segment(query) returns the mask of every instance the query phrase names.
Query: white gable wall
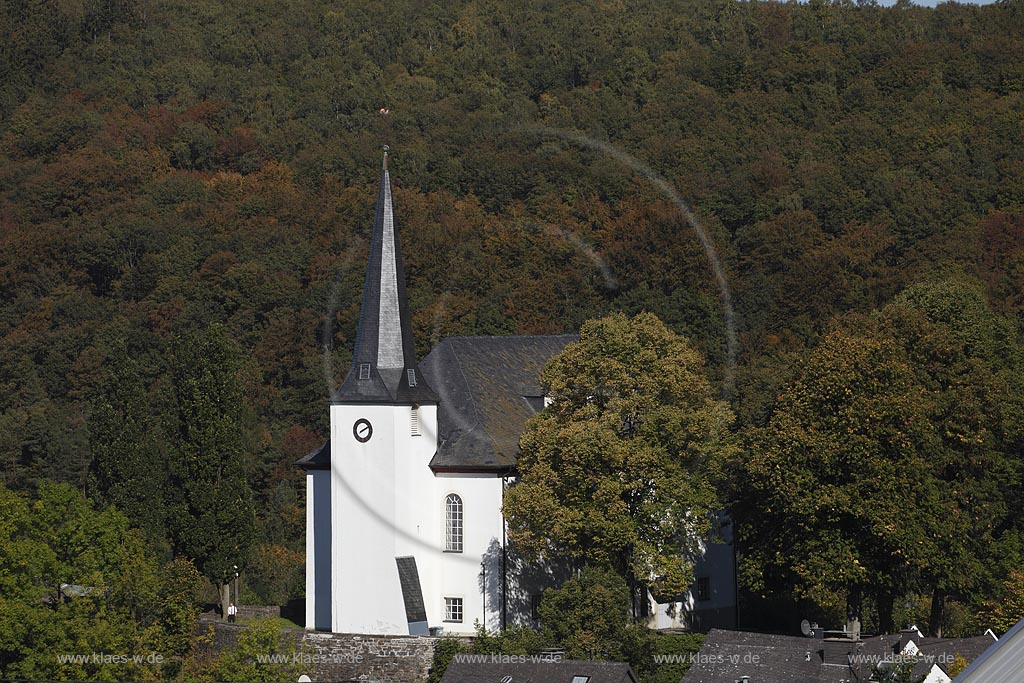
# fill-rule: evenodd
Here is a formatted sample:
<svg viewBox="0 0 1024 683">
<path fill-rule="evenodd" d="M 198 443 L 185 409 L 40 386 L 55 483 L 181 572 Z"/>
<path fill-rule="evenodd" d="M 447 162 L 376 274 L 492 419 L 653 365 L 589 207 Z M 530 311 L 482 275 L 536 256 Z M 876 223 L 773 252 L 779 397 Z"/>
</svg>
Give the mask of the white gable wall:
<svg viewBox="0 0 1024 683">
<path fill-rule="evenodd" d="M 435 476 L 428 466 L 437 444 L 437 406 L 419 406 L 419 436 L 412 435 L 411 406 L 331 405 L 331 421 L 330 528 L 333 565 L 331 569 L 331 631 L 351 633 L 408 634 L 408 625 L 395 557 L 415 556 L 429 625 L 451 633 L 472 633 L 478 619 L 494 630 L 500 626 L 501 552 L 503 521 L 501 514 L 502 478 L 487 474 L 448 474 Z M 448 493 L 456 493 L 463 499 L 463 553 L 445 552 L 445 501 Z M 463 622 L 445 621 L 445 597 L 463 599 Z M 374 430 L 368 442 L 358 442 L 352 428 L 358 419 L 368 419 Z M 314 596 L 313 604 L 323 604 L 323 589 L 317 589 L 316 577 L 307 570 L 307 592 Z M 313 621 L 319 627 L 319 608 L 308 605 Z M 485 600 L 481 578 L 481 563 L 487 565 Z M 312 508 L 322 499 L 314 482 Z M 318 547 L 306 549 L 315 567 Z"/>
<path fill-rule="evenodd" d="M 933 664 L 928 674 L 922 682 L 923 683 L 951 683 L 951 679 L 937 664 Z"/>
</svg>

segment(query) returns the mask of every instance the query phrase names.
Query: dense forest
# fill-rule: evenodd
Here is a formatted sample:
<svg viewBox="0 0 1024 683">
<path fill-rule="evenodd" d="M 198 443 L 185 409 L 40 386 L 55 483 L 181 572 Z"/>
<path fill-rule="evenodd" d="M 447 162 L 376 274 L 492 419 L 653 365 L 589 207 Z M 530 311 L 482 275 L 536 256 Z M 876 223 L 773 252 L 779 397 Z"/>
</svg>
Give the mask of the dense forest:
<svg viewBox="0 0 1024 683">
<path fill-rule="evenodd" d="M 937 489 L 954 487 L 965 503 L 996 500 L 992 488 L 1019 494 L 1022 444 L 1020 341 L 1024 285 L 1024 2 L 1005 0 L 983 7 L 947 3 L 930 10 L 901 1 L 888 9 L 869 2 L 698 2 L 362 1 L 7 0 L 0 7 L 0 396 L 0 468 L 5 488 L 33 497 L 67 484 L 101 505 L 113 502 L 141 531 L 157 565 L 185 552 L 208 577 L 244 563 L 243 600 L 277 604 L 302 595 L 304 485 L 293 463 L 327 435 L 326 398 L 347 369 L 354 338 L 382 146 L 388 144 L 416 338 L 421 357 L 445 336 L 576 332 L 585 321 L 614 312 L 652 312 L 705 355 L 711 378 L 736 415 L 734 431 L 761 455 L 735 467 L 767 480 L 786 454 L 794 420 L 817 425 L 813 405 L 834 400 L 828 382 L 858 382 L 857 358 L 880 384 L 903 377 L 906 393 L 877 398 L 904 420 L 948 420 L 964 389 L 981 419 L 919 440 L 968 459 L 972 468 L 938 467 L 919 511 L 946 510 Z M 1000 500 L 980 537 L 968 524 L 955 530 L 991 543 L 956 551 L 970 571 L 923 574 L 902 614 L 930 613 L 932 597 L 950 602 L 947 628 L 972 629 L 975 611 L 1024 584 L 1009 560 L 1021 557 L 1019 505 Z M 828 611 L 835 594 L 804 579 L 847 559 L 814 554 L 815 527 L 807 527 L 809 567 L 759 553 L 753 536 L 743 575 L 752 600 L 806 600 Z M 215 539 L 195 539 L 203 507 L 236 508 L 241 552 L 224 555 Z M 187 483 L 231 476 L 238 497 L 210 502 Z M 737 514 L 763 515 L 755 503 L 779 492 L 733 490 Z M 919 389 L 940 396 L 931 412 L 903 414 Z M 886 604 L 907 599 L 907 587 L 865 583 Z M 224 474 L 212 459 L 243 456 L 245 469 Z M 218 428 L 198 434 L 194 420 L 215 414 Z M 985 443 L 984 457 L 967 451 L 968 433 Z M 851 553 L 896 553 L 909 542 Z M 942 547 L 913 565 L 934 567 Z M 885 527 L 892 517 L 853 522 Z M 958 335 L 967 320 L 980 337 Z M 948 307 L 928 292 L 950 292 Z M 995 462 L 1001 479 L 983 480 Z"/>
</svg>

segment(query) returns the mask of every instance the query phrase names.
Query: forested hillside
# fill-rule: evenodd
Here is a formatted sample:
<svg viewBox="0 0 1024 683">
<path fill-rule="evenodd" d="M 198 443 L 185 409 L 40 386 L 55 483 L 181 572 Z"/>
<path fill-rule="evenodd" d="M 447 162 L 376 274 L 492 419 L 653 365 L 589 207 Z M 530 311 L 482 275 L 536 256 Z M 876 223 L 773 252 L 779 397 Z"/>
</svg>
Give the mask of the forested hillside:
<svg viewBox="0 0 1024 683">
<path fill-rule="evenodd" d="M 446 335 L 568 332 L 609 311 L 653 312 L 703 352 L 744 430 L 755 430 L 768 454 L 780 441 L 775 399 L 838 320 L 884 308 L 908 287 L 941 280 L 978 292 L 1006 347 L 1017 349 L 1024 306 L 1024 3 L 1008 0 L 984 7 L 750 2 L 361 1 L 7 0 L 0 10 L 0 371 L 0 458 L 5 486 L 24 490 L 50 478 L 117 502 L 144 527 L 158 553 L 175 543 L 175 522 L 148 508 L 139 490 L 111 494 L 102 462 L 128 463 L 158 491 L 169 475 L 159 463 L 189 435 L 180 408 L 190 362 L 176 340 L 199 338 L 219 349 L 242 397 L 240 447 L 247 456 L 257 515 L 247 589 L 253 601 L 282 601 L 300 595 L 304 502 L 301 475 L 290 465 L 326 436 L 328 393 L 346 371 L 355 331 L 382 146 L 388 145 L 420 356 Z M 734 385 L 726 381 L 726 316 L 708 258 L 685 215 L 656 179 L 673 186 L 709 233 L 729 285 L 739 341 Z M 1000 424 L 1000 452 L 1020 454 L 1019 430 Z M 971 585 L 976 592 L 1007 577 L 988 574 Z M 949 595 L 967 592 L 951 577 Z"/>
</svg>

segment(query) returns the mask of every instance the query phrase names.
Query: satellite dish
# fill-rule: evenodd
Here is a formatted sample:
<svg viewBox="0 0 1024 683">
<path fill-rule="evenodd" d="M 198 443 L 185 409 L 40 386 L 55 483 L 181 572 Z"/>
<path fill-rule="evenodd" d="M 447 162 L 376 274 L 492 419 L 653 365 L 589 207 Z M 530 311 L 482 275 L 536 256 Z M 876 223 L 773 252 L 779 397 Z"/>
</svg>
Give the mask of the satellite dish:
<svg viewBox="0 0 1024 683">
<path fill-rule="evenodd" d="M 802 634 L 809 637 L 813 635 L 810 622 L 806 619 L 801 621 L 800 627 Z"/>
</svg>

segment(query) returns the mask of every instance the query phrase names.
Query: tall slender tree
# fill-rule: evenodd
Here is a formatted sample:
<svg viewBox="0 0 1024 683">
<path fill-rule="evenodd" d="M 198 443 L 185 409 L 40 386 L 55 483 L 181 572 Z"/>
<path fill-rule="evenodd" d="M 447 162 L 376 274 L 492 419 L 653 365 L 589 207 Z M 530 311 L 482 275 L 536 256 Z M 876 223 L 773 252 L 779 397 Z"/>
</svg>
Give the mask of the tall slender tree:
<svg viewBox="0 0 1024 683">
<path fill-rule="evenodd" d="M 248 479 L 243 425 L 244 409 L 237 376 L 241 363 L 241 352 L 222 325 L 216 324 L 205 330 L 177 340 L 173 350 L 172 375 L 177 405 L 176 446 L 170 465 L 170 493 L 168 526 L 177 552 L 192 559 L 203 574 L 221 588 L 221 599 L 226 612 L 228 597 L 227 583 L 234 577 L 235 567 L 245 568 L 255 536 L 253 495 Z"/>
<path fill-rule="evenodd" d="M 152 414 L 147 397 L 147 387 L 137 362 L 122 344 L 114 351 L 106 377 L 96 390 L 89 417 L 90 473 L 90 495 L 99 502 L 117 506 L 136 525 L 143 530 L 148 541 L 156 548 L 166 544 L 166 521 L 165 494 L 168 475 L 163 435 L 160 430 L 158 418 Z"/>
</svg>

